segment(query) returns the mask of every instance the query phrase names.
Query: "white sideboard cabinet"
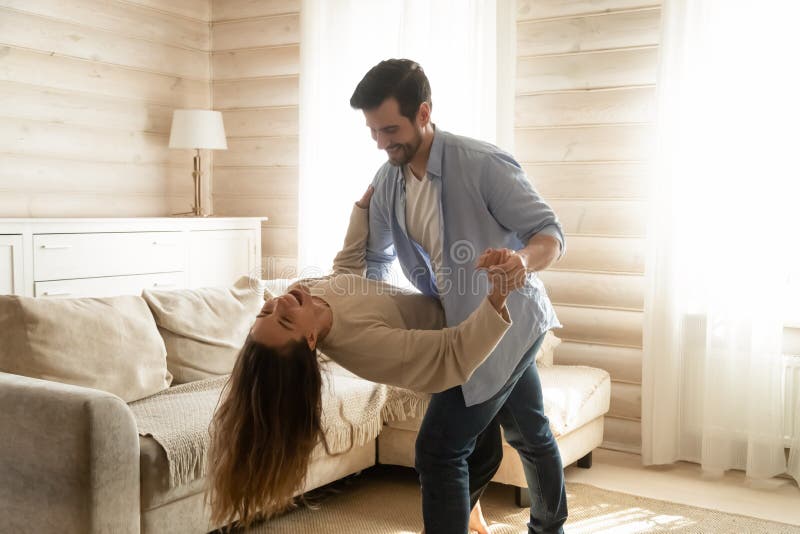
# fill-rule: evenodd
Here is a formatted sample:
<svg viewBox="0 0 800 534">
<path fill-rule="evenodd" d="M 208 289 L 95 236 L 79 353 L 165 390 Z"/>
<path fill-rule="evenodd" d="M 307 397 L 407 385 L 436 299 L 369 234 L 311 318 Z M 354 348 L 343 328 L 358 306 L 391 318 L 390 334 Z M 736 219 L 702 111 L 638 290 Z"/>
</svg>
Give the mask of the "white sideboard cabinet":
<svg viewBox="0 0 800 534">
<path fill-rule="evenodd" d="M 0 219 L 0 293 L 46 298 L 69 297 L 97 297 L 139 293 L 146 288 L 169 288 L 229 286 L 242 276 L 248 275 L 258 277 L 261 270 L 261 223 L 265 218 L 186 218 L 79 219 Z"/>
<path fill-rule="evenodd" d="M 22 247 L 22 235 L 0 235 L 0 294 L 15 294 L 22 295 L 24 291 L 23 278 Z"/>
</svg>

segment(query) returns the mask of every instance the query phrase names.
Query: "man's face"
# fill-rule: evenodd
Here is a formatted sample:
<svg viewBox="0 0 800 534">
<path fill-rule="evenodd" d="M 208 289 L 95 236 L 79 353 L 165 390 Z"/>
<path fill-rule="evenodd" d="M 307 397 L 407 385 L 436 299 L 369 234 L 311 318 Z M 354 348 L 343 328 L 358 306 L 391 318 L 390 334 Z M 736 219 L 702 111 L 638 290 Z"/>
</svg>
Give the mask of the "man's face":
<svg viewBox="0 0 800 534">
<path fill-rule="evenodd" d="M 370 129 L 372 137 L 376 142 L 379 150 L 385 150 L 390 163 L 395 166 L 401 166 L 410 162 L 422 144 L 422 126 L 410 120 L 401 114 L 398 101 L 393 97 L 388 97 L 377 108 L 363 111 L 367 125 Z"/>
</svg>

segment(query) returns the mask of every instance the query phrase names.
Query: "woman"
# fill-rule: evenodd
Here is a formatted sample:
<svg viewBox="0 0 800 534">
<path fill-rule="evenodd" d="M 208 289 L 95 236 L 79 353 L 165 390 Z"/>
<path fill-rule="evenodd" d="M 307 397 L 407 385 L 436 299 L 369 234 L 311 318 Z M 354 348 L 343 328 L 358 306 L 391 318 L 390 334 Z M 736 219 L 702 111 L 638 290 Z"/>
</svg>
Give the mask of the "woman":
<svg viewBox="0 0 800 534">
<path fill-rule="evenodd" d="M 506 302 L 509 293 L 523 284 L 508 279 L 495 266 L 507 260 L 509 251 L 489 249 L 479 259 L 477 266 L 488 269 L 492 287 L 483 303 L 460 325 L 446 329 L 442 307 L 433 299 L 364 277 L 370 189 L 354 207 L 343 249 L 335 257 L 333 274 L 323 278 L 303 280 L 290 287 L 288 294 L 267 300 L 257 316 L 229 380 L 225 396 L 212 422 L 212 445 L 209 465 L 210 495 L 213 524 L 228 524 L 236 519 L 245 526 L 258 517 L 269 517 L 290 507 L 296 492 L 302 487 L 312 450 L 325 438 L 320 425 L 322 380 L 316 349 L 321 348 L 331 359 L 358 375 L 372 381 L 432 393 L 463 384 L 492 351 L 511 325 Z"/>
</svg>

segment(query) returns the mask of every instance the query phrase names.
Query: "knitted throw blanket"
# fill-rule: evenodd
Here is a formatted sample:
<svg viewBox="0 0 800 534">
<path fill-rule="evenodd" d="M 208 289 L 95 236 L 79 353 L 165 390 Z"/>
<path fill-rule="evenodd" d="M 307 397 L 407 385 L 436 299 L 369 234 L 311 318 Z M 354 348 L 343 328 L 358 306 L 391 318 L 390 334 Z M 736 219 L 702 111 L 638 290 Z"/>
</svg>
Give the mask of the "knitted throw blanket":
<svg viewBox="0 0 800 534">
<path fill-rule="evenodd" d="M 165 450 L 169 467 L 169 487 L 183 485 L 205 476 L 207 455 L 210 443 L 209 426 L 224 386 L 228 379 L 227 375 L 175 386 L 144 399 L 129 404 L 137 423 L 139 435 L 152 436 Z M 378 436 L 383 422 L 381 414 L 387 399 L 387 386 L 352 377 L 323 373 L 322 406 L 322 425 L 326 442 L 317 447 L 312 454 L 312 459 L 325 455 L 346 453 L 352 448 L 363 445 Z"/>
<path fill-rule="evenodd" d="M 423 417 L 428 407 L 431 395 L 427 393 L 421 393 L 394 386 L 388 386 L 388 397 L 382 411 L 382 419 L 385 421 L 404 421 L 408 419 L 419 418 Z"/>
<path fill-rule="evenodd" d="M 377 437 L 380 432 L 383 422 L 381 414 L 387 399 L 387 386 L 370 382 L 362 379 L 339 374 L 323 373 L 322 406 L 322 425 L 325 443 L 317 447 L 312 454 L 312 459 L 328 454 L 334 455 L 346 453 L 353 448 L 358 447 Z"/>
<path fill-rule="evenodd" d="M 165 450 L 169 468 L 169 480 L 170 488 L 186 484 L 206 475 L 206 456 L 210 445 L 209 425 L 228 377 L 225 375 L 171 387 L 156 394 L 129 404 L 138 426 L 138 433 L 143 436 L 152 436 Z"/>
</svg>

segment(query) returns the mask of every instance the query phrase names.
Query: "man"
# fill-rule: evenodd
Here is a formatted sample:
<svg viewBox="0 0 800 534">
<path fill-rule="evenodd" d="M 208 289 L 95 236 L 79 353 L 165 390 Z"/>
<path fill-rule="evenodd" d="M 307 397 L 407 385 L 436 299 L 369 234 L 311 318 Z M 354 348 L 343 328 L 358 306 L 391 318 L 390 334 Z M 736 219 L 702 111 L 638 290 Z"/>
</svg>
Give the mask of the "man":
<svg viewBox="0 0 800 534">
<path fill-rule="evenodd" d="M 520 453 L 531 498 L 529 532 L 562 532 L 567 510 L 561 457 L 543 411 L 542 390 L 533 360 L 547 330 L 560 326 L 540 280 L 533 273 L 547 268 L 564 250 L 564 234 L 553 211 L 534 191 L 518 163 L 510 155 L 489 144 L 443 132 L 431 122 L 431 87 L 421 67 L 411 60 L 392 60 L 380 62 L 365 75 L 350 98 L 351 107 L 362 110 L 378 148 L 387 152 L 388 162 L 379 169 L 373 182 L 375 190 L 370 207 L 370 234 L 367 250 L 368 277 L 385 278 L 395 257 L 399 258 L 404 273 L 422 293 L 441 299 L 449 326 L 460 323 L 479 305 L 489 281 L 477 271 L 499 255 L 506 260 L 502 267 L 508 276 L 527 276 L 526 286 L 509 297 L 508 304 L 514 325 L 489 358 L 464 385 L 433 395 L 416 442 L 416 467 L 420 477 L 425 531 L 429 534 L 467 533 L 469 510 L 480 491 L 469 491 L 468 461 L 479 435 L 501 424 L 507 441 Z"/>
</svg>

